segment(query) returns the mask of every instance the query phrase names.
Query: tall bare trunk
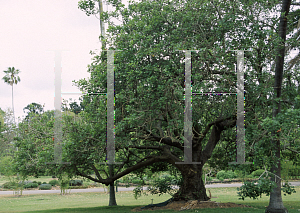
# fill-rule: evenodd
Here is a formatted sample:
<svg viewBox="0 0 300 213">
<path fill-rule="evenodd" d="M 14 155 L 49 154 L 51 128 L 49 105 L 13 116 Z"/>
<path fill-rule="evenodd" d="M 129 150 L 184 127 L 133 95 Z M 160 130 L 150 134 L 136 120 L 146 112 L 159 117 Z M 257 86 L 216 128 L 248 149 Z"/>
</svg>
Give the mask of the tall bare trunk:
<svg viewBox="0 0 300 213">
<path fill-rule="evenodd" d="M 13 83 L 12 86 L 12 104 L 13 116 L 14 120 L 13 120 L 15 124 L 15 117 L 14 108 L 13 95 Z"/>
<path fill-rule="evenodd" d="M 278 50 L 279 55 L 276 58 L 275 78 L 274 89 L 274 99 L 273 116 L 273 120 L 280 111 L 281 105 L 279 99 L 281 96 L 281 90 L 283 75 L 283 70 L 285 51 L 286 32 L 287 24 L 287 17 L 290 8 L 291 0 L 284 0 L 282 4 L 281 14 L 279 26 L 279 35 L 283 40 L 281 45 Z M 273 175 L 271 180 L 276 181 L 276 188 L 271 192 L 270 197 L 269 205 L 265 212 L 268 213 L 288 213 L 287 209 L 284 207 L 281 194 L 281 178 L 280 180 L 281 175 L 280 152 L 280 140 L 278 139 L 271 142 L 273 147 L 275 148 L 275 153 L 277 160 L 276 164 L 271 168 L 271 172 L 275 174 L 275 176 Z M 275 136 L 276 132 L 272 132 L 272 135 Z M 275 97 L 277 100 L 276 102 Z"/>
</svg>

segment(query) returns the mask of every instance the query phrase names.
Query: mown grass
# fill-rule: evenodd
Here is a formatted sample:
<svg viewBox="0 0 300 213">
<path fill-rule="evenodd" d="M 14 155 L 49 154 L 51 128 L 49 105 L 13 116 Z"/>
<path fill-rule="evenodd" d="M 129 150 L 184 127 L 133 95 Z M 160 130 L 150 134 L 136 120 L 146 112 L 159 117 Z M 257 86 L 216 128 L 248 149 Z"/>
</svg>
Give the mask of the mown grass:
<svg viewBox="0 0 300 213">
<path fill-rule="evenodd" d="M 170 195 L 161 195 L 163 196 L 153 195 L 143 196 L 135 200 L 133 196 L 133 192 L 120 192 L 116 193 L 117 207 L 108 207 L 108 193 L 75 193 L 63 196 L 56 194 L 32 195 L 26 195 L 21 197 L 3 196 L 0 197 L 0 212 L 3 213 L 21 212 L 42 213 L 61 213 L 59 212 L 90 213 L 98 212 L 105 213 L 120 212 L 125 213 L 129 213 L 133 208 L 150 204 L 152 198 L 154 203 L 158 203 L 166 200 L 170 198 Z M 264 212 L 266 206 L 268 205 L 269 197 L 265 196 L 257 200 L 253 200 L 248 198 L 243 201 L 238 199 L 236 188 L 212 188 L 210 189 L 212 196 L 212 201 L 223 202 L 230 202 L 248 205 L 254 208 L 239 208 L 217 209 L 206 209 L 188 210 L 184 212 L 208 212 L 233 213 L 237 212 L 242 213 L 246 212 L 251 213 Z M 289 213 L 299 213 L 300 209 L 300 187 L 295 187 L 297 192 L 291 195 L 283 196 L 284 205 L 289 211 Z M 172 210 L 157 210 L 158 213 L 169 212 L 176 212 Z M 143 211 L 143 213 L 151 212 L 153 213 L 153 211 Z"/>
</svg>

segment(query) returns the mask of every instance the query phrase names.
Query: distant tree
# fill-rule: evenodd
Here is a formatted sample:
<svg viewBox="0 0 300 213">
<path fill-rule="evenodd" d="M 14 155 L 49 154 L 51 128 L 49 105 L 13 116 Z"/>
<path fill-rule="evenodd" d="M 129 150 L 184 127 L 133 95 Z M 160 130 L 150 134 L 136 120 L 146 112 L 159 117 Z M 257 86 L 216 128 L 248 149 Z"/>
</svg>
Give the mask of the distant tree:
<svg viewBox="0 0 300 213">
<path fill-rule="evenodd" d="M 4 126 L 4 117 L 5 113 L 0 107 L 0 133 L 1 133 Z M 1 138 L 1 134 L 0 136 Z"/>
<path fill-rule="evenodd" d="M 4 71 L 4 72 L 6 75 L 2 78 L 4 81 L 6 83 L 12 86 L 12 104 L 14 119 L 15 119 L 14 109 L 13 96 L 13 84 L 18 84 L 16 83 L 20 82 L 20 77 L 17 75 L 21 72 L 19 70 L 14 68 L 15 67 L 9 67 L 8 70 Z"/>
<path fill-rule="evenodd" d="M 12 110 L 10 109 L 4 111 L 0 109 L 0 123 L 1 121 L 0 130 L 0 158 L 3 156 L 8 154 L 12 152 L 11 147 L 13 140 L 15 127 L 14 123 L 14 119 Z"/>
<path fill-rule="evenodd" d="M 62 107 L 62 111 L 70 111 L 76 114 L 77 115 L 82 111 L 84 110 L 83 102 L 80 102 L 79 104 L 74 100 L 73 102 L 72 99 L 69 99 L 69 101 L 67 100 L 63 100 Z M 69 102 L 70 100 L 70 104 Z"/>
<path fill-rule="evenodd" d="M 25 110 L 28 110 L 27 115 L 25 119 L 28 120 L 30 116 L 30 115 L 35 114 L 41 114 L 44 110 L 42 105 L 38 104 L 33 102 L 34 103 L 28 104 L 25 108 L 24 106 L 23 110 L 25 114 Z"/>
<path fill-rule="evenodd" d="M 70 105 L 69 103 L 71 111 L 75 113 L 75 114 L 79 114 L 80 113 L 82 109 L 81 106 L 78 105 L 77 102 L 73 101 L 75 102 L 71 102 Z"/>
</svg>

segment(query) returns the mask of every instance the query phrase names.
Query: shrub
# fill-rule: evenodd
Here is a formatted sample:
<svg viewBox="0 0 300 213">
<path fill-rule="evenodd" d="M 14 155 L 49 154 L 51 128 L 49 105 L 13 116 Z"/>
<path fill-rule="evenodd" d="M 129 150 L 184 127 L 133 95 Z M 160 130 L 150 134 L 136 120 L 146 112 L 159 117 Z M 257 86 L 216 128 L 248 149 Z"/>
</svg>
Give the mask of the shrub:
<svg viewBox="0 0 300 213">
<path fill-rule="evenodd" d="M 39 186 L 39 190 L 50 190 L 52 188 L 51 184 L 42 184 Z"/>
<path fill-rule="evenodd" d="M 52 176 L 52 178 L 56 178 L 56 176 Z"/>
<path fill-rule="evenodd" d="M 212 181 L 214 179 L 212 177 L 208 176 L 207 178 L 206 176 L 206 181 Z"/>
<path fill-rule="evenodd" d="M 256 182 L 253 181 L 253 182 L 246 181 L 242 186 L 237 188 L 239 192 L 237 193 L 240 198 L 238 198 L 244 200 L 246 197 L 253 198 L 253 200 L 256 199 L 263 194 L 265 194 L 268 196 L 269 196 L 272 190 L 276 187 L 276 183 L 267 179 L 261 179 Z"/>
<path fill-rule="evenodd" d="M 82 186 L 83 184 L 83 180 L 70 180 L 69 183 L 70 186 Z"/>
<path fill-rule="evenodd" d="M 3 184 L 3 188 L 8 189 L 13 189 L 17 187 L 19 185 L 17 183 L 13 182 L 7 182 Z"/>
<path fill-rule="evenodd" d="M 81 186 L 69 186 L 69 189 L 85 189 L 90 187 L 83 185 Z"/>
<path fill-rule="evenodd" d="M 45 182 L 41 183 L 44 184 L 48 184 Z"/>
<path fill-rule="evenodd" d="M 149 179 L 147 175 L 146 174 L 143 178 L 144 181 L 148 181 Z"/>
<path fill-rule="evenodd" d="M 255 177 L 251 174 L 250 175 L 246 175 L 246 178 L 251 178 L 251 179 Z"/>
<path fill-rule="evenodd" d="M 143 182 L 143 180 L 137 179 L 132 179 L 131 183 L 132 182 L 134 184 L 142 184 Z"/>
<path fill-rule="evenodd" d="M 51 180 L 50 179 L 49 184 L 53 186 L 58 185 L 59 185 L 59 181 L 57 180 Z"/>
<path fill-rule="evenodd" d="M 37 188 L 38 186 L 38 184 L 36 183 L 28 183 L 24 185 L 24 188 Z"/>
<path fill-rule="evenodd" d="M 32 183 L 37 183 L 37 181 L 33 181 Z"/>
<path fill-rule="evenodd" d="M 300 174 L 300 167 L 297 167 L 289 169 L 288 173 L 290 177 L 291 176 L 299 176 Z"/>
<path fill-rule="evenodd" d="M 232 171 L 227 171 L 228 178 L 230 179 L 237 178 L 237 175 Z"/>
<path fill-rule="evenodd" d="M 227 172 L 223 170 L 222 170 L 218 172 L 216 176 L 217 178 L 218 179 L 222 181 L 225 179 L 232 179 L 237 177 L 237 176 L 234 172 L 230 171 L 227 171 Z"/>
<path fill-rule="evenodd" d="M 172 186 L 173 185 L 177 185 L 181 184 L 182 179 L 177 179 L 173 176 L 168 175 L 164 175 L 159 178 L 156 178 L 150 186 L 148 186 L 147 190 L 152 194 L 157 194 L 161 195 L 165 193 L 167 193 L 173 196 L 174 190 Z M 141 195 L 141 189 L 142 188 L 138 187 L 134 190 L 134 195 L 136 199 Z"/>
<path fill-rule="evenodd" d="M 40 185 L 43 183 L 39 181 L 37 182 L 39 186 Z"/>
<path fill-rule="evenodd" d="M 251 174 L 255 177 L 258 177 L 266 170 L 260 169 L 257 170 L 252 172 Z"/>
<path fill-rule="evenodd" d="M 30 181 L 20 181 L 19 184 L 22 184 L 23 182 L 24 185 L 29 184 L 34 182 Z"/>
</svg>

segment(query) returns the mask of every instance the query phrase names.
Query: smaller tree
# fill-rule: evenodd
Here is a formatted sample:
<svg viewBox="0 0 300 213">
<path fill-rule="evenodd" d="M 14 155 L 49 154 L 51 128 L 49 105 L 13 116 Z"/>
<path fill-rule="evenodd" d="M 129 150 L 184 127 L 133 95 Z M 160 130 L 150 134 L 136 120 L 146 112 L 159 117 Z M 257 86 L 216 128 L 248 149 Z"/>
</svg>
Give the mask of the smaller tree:
<svg viewBox="0 0 300 213">
<path fill-rule="evenodd" d="M 35 114 L 41 114 L 44 110 L 42 105 L 38 104 L 33 102 L 34 103 L 29 104 L 25 107 L 23 109 L 24 114 L 27 109 L 27 116 L 24 118 L 27 120 L 29 119 L 30 115 Z"/>
</svg>

